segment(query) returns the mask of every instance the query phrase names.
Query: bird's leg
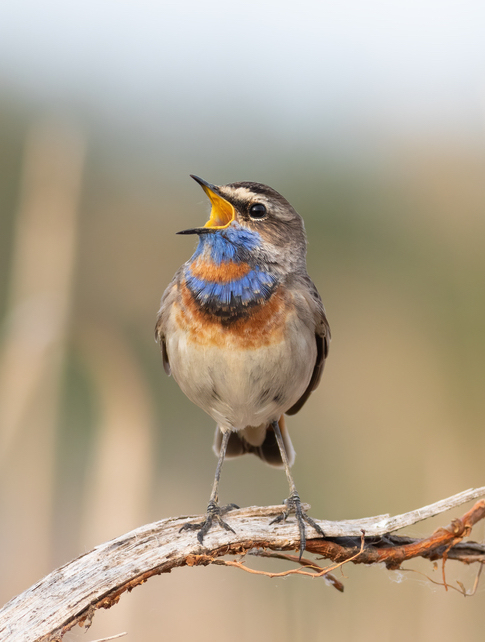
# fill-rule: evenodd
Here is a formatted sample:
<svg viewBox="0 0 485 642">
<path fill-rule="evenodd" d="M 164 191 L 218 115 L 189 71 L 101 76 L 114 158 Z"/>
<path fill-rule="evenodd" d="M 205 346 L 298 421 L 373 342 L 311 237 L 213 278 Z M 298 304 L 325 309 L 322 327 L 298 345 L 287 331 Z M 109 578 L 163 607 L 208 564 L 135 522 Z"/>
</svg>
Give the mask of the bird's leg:
<svg viewBox="0 0 485 642">
<path fill-rule="evenodd" d="M 278 421 L 274 421 L 272 424 L 284 466 L 290 490 L 290 495 L 285 502 L 287 508 L 282 514 L 270 522 L 270 524 L 279 523 L 286 520 L 290 513 L 294 513 L 297 521 L 300 535 L 299 556 L 301 560 L 306 544 L 306 532 L 305 521 L 316 530 L 319 535 L 325 538 L 325 534 L 319 525 L 310 517 L 306 514 L 301 505 L 301 501 L 291 474 L 287 455 Z"/>
<path fill-rule="evenodd" d="M 204 537 L 211 528 L 214 522 L 216 522 L 227 531 L 235 532 L 221 517 L 231 510 L 239 508 L 236 504 L 230 504 L 220 508 L 218 501 L 218 488 L 223 464 L 231 431 L 227 430 L 223 434 L 222 442 L 220 452 L 210 499 L 208 504 L 206 518 L 204 522 L 196 523 L 185 523 L 179 530 L 179 532 L 186 530 L 198 530 L 197 538 L 201 545 Z"/>
</svg>

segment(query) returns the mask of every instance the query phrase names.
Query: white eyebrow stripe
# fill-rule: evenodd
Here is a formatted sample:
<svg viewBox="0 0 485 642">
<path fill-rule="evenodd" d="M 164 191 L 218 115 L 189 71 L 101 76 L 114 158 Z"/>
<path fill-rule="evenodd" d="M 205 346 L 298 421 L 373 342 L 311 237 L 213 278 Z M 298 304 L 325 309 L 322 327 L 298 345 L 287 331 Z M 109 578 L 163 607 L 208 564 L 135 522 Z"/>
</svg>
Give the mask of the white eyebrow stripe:
<svg viewBox="0 0 485 642">
<path fill-rule="evenodd" d="M 226 186 L 220 186 L 220 190 L 222 194 L 226 195 L 235 199 L 245 201 L 249 200 L 253 198 L 257 198 L 266 201 L 266 197 L 262 194 L 256 193 L 245 187 L 229 188 Z"/>
</svg>

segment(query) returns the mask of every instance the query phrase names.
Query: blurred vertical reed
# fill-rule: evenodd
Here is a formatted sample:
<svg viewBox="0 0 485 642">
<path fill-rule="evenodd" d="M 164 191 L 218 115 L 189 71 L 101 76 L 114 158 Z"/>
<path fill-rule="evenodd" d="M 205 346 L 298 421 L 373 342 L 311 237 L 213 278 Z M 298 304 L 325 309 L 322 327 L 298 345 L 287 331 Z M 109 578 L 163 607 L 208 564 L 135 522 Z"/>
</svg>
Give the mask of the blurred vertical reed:
<svg viewBox="0 0 485 642">
<path fill-rule="evenodd" d="M 152 438 L 151 428 L 154 422 L 152 406 L 146 379 L 128 342 L 116 324 L 99 323 L 83 329 L 81 340 L 82 354 L 95 387 L 98 409 L 98 418 L 85 489 L 83 512 L 80 535 L 79 550 L 87 550 L 102 542 L 134 528 L 146 521 L 150 487 L 153 475 Z M 105 631 L 132 630 L 135 625 L 134 619 L 144 595 L 136 593 L 122 609 L 117 609 L 110 621 L 111 629 Z"/>
<path fill-rule="evenodd" d="M 51 558 L 53 493 L 56 432 L 63 367 L 71 304 L 72 281 L 77 241 L 77 215 L 84 155 L 84 138 L 69 126 L 56 122 L 40 122 L 32 128 L 26 140 L 21 193 L 13 242 L 9 289 L 8 309 L 0 358 L 0 459 L 2 523 L 11 525 L 1 533 L 3 586 L 8 598 L 36 577 L 49 571 Z"/>
</svg>

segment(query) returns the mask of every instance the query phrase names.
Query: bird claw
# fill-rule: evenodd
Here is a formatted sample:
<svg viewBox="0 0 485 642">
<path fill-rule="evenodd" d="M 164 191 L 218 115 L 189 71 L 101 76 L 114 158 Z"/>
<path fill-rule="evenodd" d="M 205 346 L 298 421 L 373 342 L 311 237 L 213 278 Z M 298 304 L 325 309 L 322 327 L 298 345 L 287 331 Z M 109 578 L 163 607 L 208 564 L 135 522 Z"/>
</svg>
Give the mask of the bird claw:
<svg viewBox="0 0 485 642">
<path fill-rule="evenodd" d="M 306 512 L 302 507 L 300 498 L 296 490 L 289 498 L 285 500 L 286 510 L 270 522 L 270 524 L 280 523 L 286 521 L 290 514 L 294 513 L 298 525 L 300 537 L 299 558 L 301 559 L 306 546 L 306 531 L 305 522 L 311 526 L 321 537 L 325 537 L 325 533 L 322 529 L 312 518 L 308 516 Z"/>
<path fill-rule="evenodd" d="M 235 504 L 229 504 L 221 508 L 215 501 L 211 500 L 209 503 L 207 510 L 206 518 L 203 522 L 197 523 L 186 523 L 179 529 L 179 533 L 185 530 L 198 530 L 197 537 L 200 544 L 203 544 L 203 540 L 205 536 L 213 526 L 214 522 L 218 523 L 223 529 L 235 533 L 234 529 L 221 518 L 229 511 L 240 508 Z"/>
</svg>

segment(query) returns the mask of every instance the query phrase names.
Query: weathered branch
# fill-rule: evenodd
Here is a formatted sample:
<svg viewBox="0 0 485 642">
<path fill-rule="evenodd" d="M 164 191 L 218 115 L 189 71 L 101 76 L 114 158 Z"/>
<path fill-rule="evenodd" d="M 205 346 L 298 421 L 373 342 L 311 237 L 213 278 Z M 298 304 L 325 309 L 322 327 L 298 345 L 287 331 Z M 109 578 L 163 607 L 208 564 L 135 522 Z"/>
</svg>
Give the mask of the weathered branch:
<svg viewBox="0 0 485 642">
<path fill-rule="evenodd" d="M 186 516 L 166 519 L 146 525 L 99 546 L 56 570 L 0 609 L 0 639 L 12 642 L 52 642 L 58 640 L 77 623 L 89 625 L 97 608 L 108 608 L 117 602 L 121 594 L 144 582 L 151 576 L 168 572 L 177 567 L 222 563 L 242 567 L 241 561 L 228 562 L 219 558 L 229 555 L 238 555 L 254 552 L 274 556 L 269 551 L 298 550 L 298 528 L 292 521 L 282 524 L 269 525 L 270 518 L 281 512 L 282 506 L 240 508 L 227 517 L 236 533 L 215 529 L 206 536 L 203 547 L 199 545 L 193 531 L 178 531 L 186 521 L 199 521 L 202 517 Z M 339 564 L 349 561 L 368 564 L 384 562 L 389 569 L 398 568 L 403 561 L 419 556 L 431 559 L 455 559 L 466 563 L 485 562 L 485 546 L 473 542 L 463 543 L 462 539 L 469 535 L 474 524 L 485 516 L 485 500 L 480 501 L 460 519 L 456 519 L 447 527 L 436 530 L 430 537 L 421 540 L 389 534 L 396 531 L 485 495 L 485 487 L 470 490 L 414 511 L 393 517 L 385 515 L 342 522 L 317 520 L 327 536 L 324 540 L 308 529 L 307 551 L 317 553 Z M 288 572 L 324 576 L 340 591 L 344 587 L 328 573 L 336 566 L 323 569 L 311 560 L 301 560 L 301 566 Z M 299 559 L 279 552 L 278 556 L 295 563 Z"/>
</svg>

